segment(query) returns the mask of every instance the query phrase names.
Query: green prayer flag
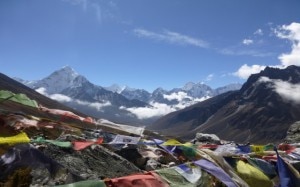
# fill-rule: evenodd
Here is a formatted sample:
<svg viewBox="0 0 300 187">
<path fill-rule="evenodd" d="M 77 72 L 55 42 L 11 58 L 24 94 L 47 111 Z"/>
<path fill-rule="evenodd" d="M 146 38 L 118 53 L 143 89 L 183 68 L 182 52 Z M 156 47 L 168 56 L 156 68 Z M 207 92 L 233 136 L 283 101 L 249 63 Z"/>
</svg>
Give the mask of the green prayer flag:
<svg viewBox="0 0 300 187">
<path fill-rule="evenodd" d="M 0 90 L 0 100 L 1 98 L 0 102 L 4 102 L 6 100 L 14 101 L 15 102 L 28 106 L 32 107 L 37 108 L 38 106 L 37 102 L 34 100 L 32 100 L 26 96 L 27 95 L 21 93 L 19 94 L 14 94 L 13 92 L 5 90 Z"/>
<path fill-rule="evenodd" d="M 37 139 L 31 141 L 31 142 L 36 143 L 50 143 L 57 146 L 67 148 L 72 147 L 72 143 L 71 142 L 67 142 L 55 140 L 46 140 L 42 137 L 40 137 L 36 138 Z"/>
<path fill-rule="evenodd" d="M 72 147 L 72 143 L 71 142 L 67 142 L 52 140 L 46 140 L 46 142 L 53 144 L 60 147 L 64 147 L 67 148 Z"/>
</svg>

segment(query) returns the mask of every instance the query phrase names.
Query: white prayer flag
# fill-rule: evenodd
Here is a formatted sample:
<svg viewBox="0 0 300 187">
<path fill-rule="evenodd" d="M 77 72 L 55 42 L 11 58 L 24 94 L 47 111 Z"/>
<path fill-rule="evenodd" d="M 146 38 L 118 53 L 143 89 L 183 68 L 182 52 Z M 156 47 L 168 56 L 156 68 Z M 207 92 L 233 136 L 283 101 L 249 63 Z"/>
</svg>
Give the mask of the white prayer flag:
<svg viewBox="0 0 300 187">
<path fill-rule="evenodd" d="M 135 137 L 122 135 L 118 135 L 108 144 L 137 144 L 139 142 L 140 138 L 141 137 Z"/>
</svg>

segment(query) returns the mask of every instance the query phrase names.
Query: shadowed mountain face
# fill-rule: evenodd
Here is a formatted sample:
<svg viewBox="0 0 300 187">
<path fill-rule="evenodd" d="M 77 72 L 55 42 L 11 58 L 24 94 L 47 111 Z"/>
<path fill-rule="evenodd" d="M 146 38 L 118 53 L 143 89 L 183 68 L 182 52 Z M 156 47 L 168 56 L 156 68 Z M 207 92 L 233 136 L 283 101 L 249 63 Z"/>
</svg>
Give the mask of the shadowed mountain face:
<svg viewBox="0 0 300 187">
<path fill-rule="evenodd" d="M 179 136 L 183 138 L 190 139 L 194 137 L 197 132 L 209 133 L 213 133 L 217 135 L 222 139 L 240 142 L 265 143 L 282 141 L 286 136 L 287 131 L 291 124 L 300 120 L 300 95 L 297 91 L 300 87 L 300 67 L 294 66 L 290 66 L 285 69 L 277 69 L 268 67 L 263 71 L 258 74 L 251 75 L 248 80 L 239 91 L 228 92 L 194 105 L 187 108 L 167 115 L 159 119 L 152 125 L 148 128 L 158 130 L 166 134 Z"/>
</svg>

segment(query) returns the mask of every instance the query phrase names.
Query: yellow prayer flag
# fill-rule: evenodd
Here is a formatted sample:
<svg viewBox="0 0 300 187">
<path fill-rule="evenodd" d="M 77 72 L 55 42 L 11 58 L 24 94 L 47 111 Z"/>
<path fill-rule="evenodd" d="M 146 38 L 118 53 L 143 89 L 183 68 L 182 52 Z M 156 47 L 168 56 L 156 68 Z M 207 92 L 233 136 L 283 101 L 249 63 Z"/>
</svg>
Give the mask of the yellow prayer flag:
<svg viewBox="0 0 300 187">
<path fill-rule="evenodd" d="M 266 146 L 263 145 L 253 145 L 249 146 L 251 147 L 251 152 L 263 152 L 264 151 L 264 147 Z"/>
<path fill-rule="evenodd" d="M 29 143 L 30 141 L 30 140 L 25 132 L 22 132 L 17 135 L 9 137 L 0 137 L 0 144 L 14 144 L 25 143 Z"/>
<path fill-rule="evenodd" d="M 190 142 L 185 142 L 187 143 L 181 144 L 187 147 L 193 147 L 195 145 Z M 195 146 L 195 148 L 196 148 L 196 147 Z"/>
<path fill-rule="evenodd" d="M 239 160 L 236 167 L 237 173 L 250 187 L 257 187 L 261 186 L 266 187 L 272 187 L 273 185 L 272 181 L 261 171 L 258 169 L 243 161 Z"/>
<path fill-rule="evenodd" d="M 174 139 L 170 139 L 168 140 L 161 145 L 168 146 L 175 146 L 184 145 L 178 141 Z"/>
</svg>

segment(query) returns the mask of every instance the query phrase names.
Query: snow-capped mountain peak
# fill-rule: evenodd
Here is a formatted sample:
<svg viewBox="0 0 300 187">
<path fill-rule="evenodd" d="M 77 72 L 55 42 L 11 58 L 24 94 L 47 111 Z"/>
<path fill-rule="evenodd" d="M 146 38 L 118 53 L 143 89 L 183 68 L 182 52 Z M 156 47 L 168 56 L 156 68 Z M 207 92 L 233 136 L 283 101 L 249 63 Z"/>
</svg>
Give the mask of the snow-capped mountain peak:
<svg viewBox="0 0 300 187">
<path fill-rule="evenodd" d="M 66 88 L 77 85 L 78 86 L 82 81 L 86 83 L 86 79 L 79 74 L 69 66 L 64 66 L 63 68 L 54 72 L 47 77 L 41 80 L 37 81 L 36 82 L 32 87 L 36 89 L 41 87 L 45 88 L 48 94 L 60 93 L 60 92 Z M 80 75 L 82 77 L 81 79 L 77 79 Z M 75 85 L 73 84 L 76 83 Z"/>
<path fill-rule="evenodd" d="M 79 75 L 72 67 L 68 66 L 63 66 L 65 67 L 61 67 L 63 68 L 57 71 L 63 73 L 64 73 L 72 77 L 77 77 Z"/>
<path fill-rule="evenodd" d="M 192 89 L 195 85 L 195 83 L 193 82 L 189 82 L 185 84 L 182 89 L 183 90 L 187 91 Z"/>
<path fill-rule="evenodd" d="M 121 86 L 117 84 L 112 84 L 111 86 L 107 87 L 102 87 L 105 89 L 109 91 L 110 91 L 120 94 L 123 90 L 127 89 L 127 86 Z"/>
<path fill-rule="evenodd" d="M 128 87 L 130 86 L 125 86 L 123 90 L 121 91 L 135 91 L 139 89 Z"/>
</svg>

